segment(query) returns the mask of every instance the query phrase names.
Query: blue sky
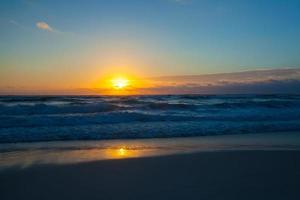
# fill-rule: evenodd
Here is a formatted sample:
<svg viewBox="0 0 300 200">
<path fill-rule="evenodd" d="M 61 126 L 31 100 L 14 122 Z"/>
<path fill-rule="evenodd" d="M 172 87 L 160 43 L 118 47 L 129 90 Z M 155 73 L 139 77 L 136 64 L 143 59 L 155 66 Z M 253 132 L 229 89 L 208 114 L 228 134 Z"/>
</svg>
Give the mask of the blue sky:
<svg viewBox="0 0 300 200">
<path fill-rule="evenodd" d="M 210 73 L 217 73 L 241 71 L 259 69 L 296 68 L 300 67 L 300 1 L 296 0 L 167 0 L 97 0 L 75 1 L 52 0 L 9 0 L 0 2 L 0 71 L 0 87 L 36 87 L 40 85 L 47 87 L 86 87 L 93 81 L 107 73 L 128 72 L 142 76 L 192 75 Z"/>
</svg>

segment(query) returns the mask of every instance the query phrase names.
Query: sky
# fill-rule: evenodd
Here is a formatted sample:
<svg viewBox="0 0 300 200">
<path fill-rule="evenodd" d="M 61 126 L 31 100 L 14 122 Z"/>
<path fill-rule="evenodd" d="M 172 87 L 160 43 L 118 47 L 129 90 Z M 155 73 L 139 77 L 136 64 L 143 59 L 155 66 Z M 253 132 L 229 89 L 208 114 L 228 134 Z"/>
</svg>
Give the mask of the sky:
<svg viewBox="0 0 300 200">
<path fill-rule="evenodd" d="M 77 0 L 70 1 L 65 0 L 2 0 L 0 6 L 0 93 L 11 93 L 23 91 L 36 91 L 41 92 L 58 90 L 95 89 L 101 86 L 101 81 L 106 77 L 122 74 L 127 76 L 143 78 L 147 77 L 184 76 L 189 81 L 189 75 L 219 74 L 258 70 L 270 70 L 277 74 L 277 69 L 300 69 L 300 1 L 296 0 L 165 0 Z M 285 78 L 290 81 L 290 77 Z"/>
</svg>

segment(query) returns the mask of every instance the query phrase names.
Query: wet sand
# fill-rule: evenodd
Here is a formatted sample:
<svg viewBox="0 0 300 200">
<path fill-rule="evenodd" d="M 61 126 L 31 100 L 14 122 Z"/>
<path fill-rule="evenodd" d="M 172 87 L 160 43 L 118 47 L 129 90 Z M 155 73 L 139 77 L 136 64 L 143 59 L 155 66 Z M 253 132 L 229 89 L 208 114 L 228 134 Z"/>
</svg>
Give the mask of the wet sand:
<svg viewBox="0 0 300 200">
<path fill-rule="evenodd" d="M 46 164 L 34 165 L 23 169 L 15 167 L 0 171 L 0 200 L 27 199 L 51 200 L 56 199 L 102 199 L 106 200 L 111 199 L 210 199 L 241 199 L 245 200 L 262 199 L 286 199 L 300 199 L 300 151 L 265 151 L 246 150 L 242 151 L 222 151 L 194 153 L 179 155 L 113 160 L 106 160 L 73 164 Z"/>
</svg>

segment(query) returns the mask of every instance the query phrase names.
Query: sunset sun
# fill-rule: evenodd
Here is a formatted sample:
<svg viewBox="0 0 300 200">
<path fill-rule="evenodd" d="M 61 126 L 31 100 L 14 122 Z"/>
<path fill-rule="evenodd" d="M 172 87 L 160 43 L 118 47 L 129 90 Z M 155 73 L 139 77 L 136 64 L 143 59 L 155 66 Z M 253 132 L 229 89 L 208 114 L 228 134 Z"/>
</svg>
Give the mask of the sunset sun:
<svg viewBox="0 0 300 200">
<path fill-rule="evenodd" d="M 119 77 L 112 79 L 111 82 L 113 88 L 119 90 L 123 89 L 129 86 L 129 81 L 130 83 L 129 79 L 128 79 L 124 77 Z"/>
</svg>

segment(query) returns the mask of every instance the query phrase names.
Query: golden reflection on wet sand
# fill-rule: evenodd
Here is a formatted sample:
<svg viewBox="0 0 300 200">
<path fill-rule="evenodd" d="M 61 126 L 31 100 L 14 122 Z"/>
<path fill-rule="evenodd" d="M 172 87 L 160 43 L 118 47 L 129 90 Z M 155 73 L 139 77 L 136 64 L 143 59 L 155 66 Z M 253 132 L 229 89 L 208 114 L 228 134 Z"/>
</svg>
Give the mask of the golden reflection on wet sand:
<svg viewBox="0 0 300 200">
<path fill-rule="evenodd" d="M 142 156 L 146 154 L 145 150 L 140 150 L 136 149 L 132 150 L 133 149 L 128 149 L 125 147 L 119 147 L 121 148 L 112 149 L 108 149 L 104 151 L 104 153 L 107 159 L 116 159 L 125 158 L 138 157 Z"/>
<path fill-rule="evenodd" d="M 16 166 L 21 167 L 26 167 L 37 164 L 68 164 L 82 162 L 86 162 L 110 159 L 121 159 L 142 157 L 194 152 L 199 151 L 232 150 L 267 149 L 300 149 L 300 135 L 296 133 L 285 133 L 281 134 L 256 134 L 224 136 L 216 136 L 188 138 L 155 139 L 133 140 L 121 140 L 99 141 L 50 142 L 46 143 L 18 144 L 8 144 L 0 146 L 0 169 Z"/>
<path fill-rule="evenodd" d="M 49 163 L 62 164 L 82 162 L 86 162 L 98 160 L 111 159 L 121 159 L 139 157 L 149 156 L 154 154 L 154 150 L 132 149 L 127 149 L 123 147 L 119 148 L 99 149 L 96 148 L 94 149 L 67 150 L 31 150 L 11 152 L 5 152 L 0 154 L 0 167 L 18 166 L 23 167 L 27 167 L 34 164 L 45 164 Z"/>
</svg>

